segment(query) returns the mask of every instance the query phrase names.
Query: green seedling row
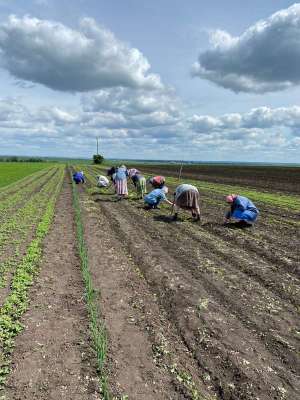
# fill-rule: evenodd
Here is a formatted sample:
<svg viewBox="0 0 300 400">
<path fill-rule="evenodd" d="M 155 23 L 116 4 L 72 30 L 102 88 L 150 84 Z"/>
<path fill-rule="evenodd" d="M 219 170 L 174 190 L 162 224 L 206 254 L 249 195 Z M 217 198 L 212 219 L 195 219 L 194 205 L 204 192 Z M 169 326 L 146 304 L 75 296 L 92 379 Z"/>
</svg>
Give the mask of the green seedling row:
<svg viewBox="0 0 300 400">
<path fill-rule="evenodd" d="M 10 371 L 11 356 L 14 346 L 15 337 L 23 330 L 23 326 L 21 322 L 21 317 L 28 308 L 29 302 L 28 292 L 38 272 L 39 263 L 42 255 L 42 247 L 43 241 L 50 227 L 54 213 L 56 200 L 61 188 L 64 175 L 64 171 L 61 167 L 59 171 L 55 189 L 49 197 L 43 217 L 37 226 L 35 237 L 31 242 L 27 250 L 26 254 L 17 267 L 16 271 L 11 284 L 11 290 L 0 311 L 0 390 L 3 386 L 7 376 Z"/>
<path fill-rule="evenodd" d="M 0 255 L 6 245 L 9 241 L 11 243 L 13 237 L 20 234 L 23 239 L 27 231 L 35 224 L 48 201 L 49 197 L 55 188 L 58 180 L 54 177 L 48 181 L 41 191 L 34 194 L 26 204 L 22 208 L 18 209 L 16 213 L 8 217 L 6 221 L 0 226 Z"/>
<path fill-rule="evenodd" d="M 18 181 L 23 178 L 29 175 L 48 167 L 50 165 L 47 163 L 16 163 L 13 162 L 9 163 L 0 163 L 0 187 L 5 187 L 6 185 L 10 185 L 14 182 Z"/>
<path fill-rule="evenodd" d="M 7 281 L 10 275 L 10 272 L 14 270 L 20 258 L 20 252 L 19 248 L 22 242 L 26 242 L 26 238 L 30 235 L 34 227 L 40 220 L 46 208 L 49 199 L 54 191 L 55 192 L 57 186 L 60 178 L 59 170 L 57 170 L 56 175 L 52 177 L 44 188 L 44 193 L 40 192 L 38 196 L 35 197 L 35 202 L 29 201 L 21 216 L 22 217 L 17 223 L 12 226 L 11 230 L 5 232 L 8 236 L 8 232 L 12 233 L 12 237 L 6 237 L 9 246 L 14 245 L 14 253 L 9 257 L 0 263 L 0 288 L 7 286 Z M 0 252 L 5 250 L 5 240 L 3 240 L 4 243 L 1 243 Z M 4 234 L 1 239 L 5 239 Z M 17 225 L 17 229 L 13 227 Z M 26 251 L 26 248 L 22 251 Z"/>
<path fill-rule="evenodd" d="M 89 266 L 87 249 L 84 238 L 84 230 L 82 221 L 81 212 L 76 186 L 74 182 L 72 183 L 73 195 L 73 203 L 75 211 L 75 216 L 77 235 L 78 250 L 81 263 L 81 268 L 83 279 L 85 286 L 85 295 L 90 322 L 90 336 L 92 340 L 97 360 L 99 376 L 99 382 L 100 392 L 103 400 L 113 400 L 109 390 L 107 377 L 105 369 L 105 364 L 107 356 L 107 333 L 103 322 L 100 317 L 100 311 L 97 305 L 96 291 L 94 289 Z"/>
<path fill-rule="evenodd" d="M 26 184 L 24 187 L 19 188 L 16 192 L 11 195 L 8 195 L 4 200 L 0 201 L 0 221 L 13 211 L 18 205 L 27 199 L 30 194 L 34 192 L 37 188 L 49 179 L 54 172 L 53 168 L 48 170 L 47 174 L 40 175 L 32 179 L 31 177 L 31 182 Z"/>
<path fill-rule="evenodd" d="M 49 167 L 33 173 L 29 175 L 2 188 L 0 188 L 0 201 L 1 201 L 8 196 L 11 195 L 17 191 L 18 191 L 25 188 L 26 186 L 31 184 L 34 180 L 41 176 L 45 174 L 46 173 L 44 172 L 54 167 L 50 166 L 52 167 Z"/>
<path fill-rule="evenodd" d="M 1 201 L 8 196 L 12 195 L 13 194 L 21 189 L 24 189 L 26 186 L 31 184 L 34 180 L 43 175 L 50 169 L 56 167 L 54 166 L 50 166 L 47 168 L 45 168 L 37 172 L 35 172 L 25 177 L 2 188 L 0 188 L 0 201 Z"/>
</svg>

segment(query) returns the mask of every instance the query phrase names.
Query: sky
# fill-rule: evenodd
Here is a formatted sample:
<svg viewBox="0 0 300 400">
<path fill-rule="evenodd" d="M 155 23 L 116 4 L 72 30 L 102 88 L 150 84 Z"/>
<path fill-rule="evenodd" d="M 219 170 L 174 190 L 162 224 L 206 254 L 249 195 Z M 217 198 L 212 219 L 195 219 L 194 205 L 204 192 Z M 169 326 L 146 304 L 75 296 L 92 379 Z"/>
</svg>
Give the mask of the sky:
<svg viewBox="0 0 300 400">
<path fill-rule="evenodd" d="M 186 2 L 179 0 L 72 0 L 0 0 L 0 155 L 20 155 L 89 158 L 96 152 L 96 138 L 99 137 L 100 151 L 106 158 L 119 158 L 212 161 L 276 162 L 300 163 L 300 3 L 286 0 L 253 0 L 249 2 L 232 0 L 190 0 Z"/>
</svg>

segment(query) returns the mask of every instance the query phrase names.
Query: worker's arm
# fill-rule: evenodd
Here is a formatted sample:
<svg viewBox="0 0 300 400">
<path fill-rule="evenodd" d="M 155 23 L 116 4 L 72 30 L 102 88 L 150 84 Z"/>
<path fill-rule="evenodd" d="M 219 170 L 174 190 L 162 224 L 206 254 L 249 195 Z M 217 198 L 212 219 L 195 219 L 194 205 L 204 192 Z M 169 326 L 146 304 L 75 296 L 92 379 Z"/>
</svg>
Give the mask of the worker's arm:
<svg viewBox="0 0 300 400">
<path fill-rule="evenodd" d="M 225 216 L 224 221 L 225 224 L 230 222 L 231 217 L 234 210 L 234 206 L 233 204 L 230 208 L 230 210 L 226 212 Z"/>
<path fill-rule="evenodd" d="M 165 201 L 169 204 L 173 206 L 173 202 L 169 201 L 166 197 Z"/>
<path fill-rule="evenodd" d="M 231 212 L 229 211 L 225 214 L 224 223 L 226 224 L 230 222 L 231 214 Z"/>
</svg>

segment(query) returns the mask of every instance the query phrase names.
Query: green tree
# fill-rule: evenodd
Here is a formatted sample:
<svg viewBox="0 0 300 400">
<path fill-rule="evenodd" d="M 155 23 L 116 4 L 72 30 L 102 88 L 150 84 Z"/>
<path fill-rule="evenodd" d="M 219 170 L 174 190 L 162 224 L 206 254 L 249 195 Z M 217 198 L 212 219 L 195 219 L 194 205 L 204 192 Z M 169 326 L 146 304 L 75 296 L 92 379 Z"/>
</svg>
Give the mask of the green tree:
<svg viewBox="0 0 300 400">
<path fill-rule="evenodd" d="M 104 158 L 102 155 L 96 154 L 97 155 L 93 155 L 93 163 L 96 164 L 101 164 L 103 162 Z"/>
</svg>

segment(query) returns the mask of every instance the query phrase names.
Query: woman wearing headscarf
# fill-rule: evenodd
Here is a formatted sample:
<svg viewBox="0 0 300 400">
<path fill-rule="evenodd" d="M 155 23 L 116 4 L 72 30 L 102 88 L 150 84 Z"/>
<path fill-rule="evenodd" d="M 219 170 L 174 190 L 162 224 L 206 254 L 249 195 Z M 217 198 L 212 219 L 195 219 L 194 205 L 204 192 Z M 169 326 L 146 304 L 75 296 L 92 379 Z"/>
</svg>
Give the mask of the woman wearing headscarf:
<svg viewBox="0 0 300 400">
<path fill-rule="evenodd" d="M 250 226 L 254 223 L 257 218 L 259 211 L 252 201 L 246 197 L 235 194 L 231 194 L 226 197 L 226 201 L 230 206 L 230 210 L 226 213 L 225 218 L 225 224 L 229 223 L 231 218 L 236 219 L 241 226 Z"/>
<path fill-rule="evenodd" d="M 128 168 L 128 174 L 129 178 L 132 178 L 134 175 L 139 174 L 140 174 L 140 171 L 138 169 L 134 168 L 130 168 L 129 170 Z"/>
<path fill-rule="evenodd" d="M 116 193 L 118 197 L 119 201 L 120 200 L 126 196 L 128 196 L 128 192 L 127 183 L 128 172 L 126 167 L 125 165 L 121 165 L 121 166 L 117 168 L 117 170 L 115 174 L 113 174 L 113 178 L 115 186 Z"/>
<path fill-rule="evenodd" d="M 180 184 L 176 189 L 174 195 L 174 208 L 175 214 L 174 212 L 173 220 L 177 220 L 178 216 L 179 209 L 189 210 L 191 213 L 194 221 L 200 221 L 199 193 L 198 190 L 195 186 L 188 184 Z"/>
<path fill-rule="evenodd" d="M 96 177 L 97 181 L 97 186 L 101 188 L 107 188 L 109 186 L 109 182 L 108 178 L 102 175 L 99 175 Z"/>
<path fill-rule="evenodd" d="M 156 176 L 151 178 L 147 181 L 154 187 L 152 188 L 163 188 L 165 184 L 165 177 L 161 176 Z"/>
<path fill-rule="evenodd" d="M 157 188 L 153 190 L 148 194 L 144 197 L 145 207 L 147 209 L 157 209 L 159 205 L 162 201 L 164 201 L 171 205 L 173 205 L 173 203 L 168 200 L 166 196 L 167 192 L 168 194 L 168 189 L 165 185 L 161 188 Z"/>
</svg>

